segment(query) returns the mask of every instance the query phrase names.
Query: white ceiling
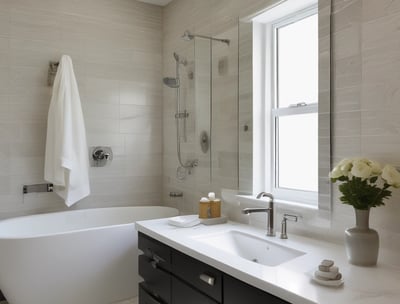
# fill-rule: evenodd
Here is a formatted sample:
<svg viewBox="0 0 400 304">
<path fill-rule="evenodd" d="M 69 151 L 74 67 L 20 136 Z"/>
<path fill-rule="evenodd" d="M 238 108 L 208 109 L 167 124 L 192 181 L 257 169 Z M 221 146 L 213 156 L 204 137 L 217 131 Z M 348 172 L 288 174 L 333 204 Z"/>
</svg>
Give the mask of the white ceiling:
<svg viewBox="0 0 400 304">
<path fill-rule="evenodd" d="M 136 0 L 138 1 L 151 4 L 162 6 L 165 6 L 173 0 Z"/>
</svg>

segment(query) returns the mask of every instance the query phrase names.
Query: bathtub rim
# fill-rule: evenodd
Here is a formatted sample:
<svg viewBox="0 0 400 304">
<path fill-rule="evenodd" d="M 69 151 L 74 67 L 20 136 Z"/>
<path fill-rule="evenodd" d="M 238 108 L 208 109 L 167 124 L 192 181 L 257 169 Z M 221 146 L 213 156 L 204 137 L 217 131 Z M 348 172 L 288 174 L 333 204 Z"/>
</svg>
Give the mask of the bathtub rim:
<svg viewBox="0 0 400 304">
<path fill-rule="evenodd" d="M 122 227 L 132 225 L 134 226 L 136 221 L 141 221 L 147 219 L 138 219 L 131 222 L 118 224 L 108 225 L 103 225 L 97 226 L 58 232 L 46 233 L 31 234 L 31 235 L 26 234 L 22 234 L 17 236 L 13 235 L 9 236 L 5 236 L 0 233 L 0 241 L 26 240 L 31 239 L 42 238 L 65 235 L 83 232 L 96 231 L 104 229 L 110 229 L 110 227 Z M 18 220 L 28 219 L 43 216 L 56 215 L 60 215 L 67 213 L 83 213 L 92 210 L 128 209 L 137 208 L 160 208 L 166 210 L 175 210 L 177 214 L 170 216 L 162 216 L 165 218 L 171 217 L 179 215 L 179 210 L 173 207 L 157 205 L 158 206 L 127 206 L 105 207 L 89 208 L 83 209 L 67 210 L 51 212 L 40 213 L 28 215 L 24 215 L 0 220 L 0 230 L 3 223 L 6 223 Z M 162 217 L 155 217 L 158 218 L 162 218 Z"/>
</svg>

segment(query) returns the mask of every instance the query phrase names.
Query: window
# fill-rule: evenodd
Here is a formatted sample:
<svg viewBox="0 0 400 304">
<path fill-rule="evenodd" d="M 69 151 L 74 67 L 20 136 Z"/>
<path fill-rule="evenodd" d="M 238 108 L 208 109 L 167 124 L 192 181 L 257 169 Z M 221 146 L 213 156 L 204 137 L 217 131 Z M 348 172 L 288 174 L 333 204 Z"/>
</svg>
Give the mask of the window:
<svg viewBox="0 0 400 304">
<path fill-rule="evenodd" d="M 272 191 L 278 198 L 312 204 L 317 203 L 318 183 L 318 16 L 314 9 L 286 18 L 272 26 L 273 48 L 273 59 L 274 81 L 271 90 L 275 92 L 272 103 L 273 140 L 272 148 L 274 176 L 272 178 Z"/>
<path fill-rule="evenodd" d="M 269 189 L 278 200 L 290 201 L 306 204 L 317 205 L 318 195 L 318 18 L 317 9 L 315 6 L 265 24 L 260 32 L 265 36 L 260 57 L 265 66 L 263 73 L 265 88 L 262 94 L 264 102 L 263 106 L 265 117 L 269 117 L 264 124 L 265 135 L 263 148 L 265 168 L 263 189 Z"/>
</svg>

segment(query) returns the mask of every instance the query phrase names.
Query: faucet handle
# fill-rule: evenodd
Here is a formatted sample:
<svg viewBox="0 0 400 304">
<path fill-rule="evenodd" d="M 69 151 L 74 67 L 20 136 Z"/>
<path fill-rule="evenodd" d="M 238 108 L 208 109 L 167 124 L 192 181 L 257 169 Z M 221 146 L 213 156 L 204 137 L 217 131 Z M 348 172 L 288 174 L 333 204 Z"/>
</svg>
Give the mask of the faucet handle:
<svg viewBox="0 0 400 304">
<path fill-rule="evenodd" d="M 289 214 L 285 213 L 283 216 L 283 220 L 287 221 L 285 220 L 287 220 L 295 222 L 297 222 L 299 217 L 301 216 L 297 215 Z"/>
<path fill-rule="evenodd" d="M 299 217 L 301 217 L 302 216 L 290 214 L 284 213 L 281 225 L 281 231 L 280 238 L 282 239 L 286 239 L 288 238 L 287 233 L 287 223 L 288 219 L 290 221 L 297 222 Z"/>
</svg>

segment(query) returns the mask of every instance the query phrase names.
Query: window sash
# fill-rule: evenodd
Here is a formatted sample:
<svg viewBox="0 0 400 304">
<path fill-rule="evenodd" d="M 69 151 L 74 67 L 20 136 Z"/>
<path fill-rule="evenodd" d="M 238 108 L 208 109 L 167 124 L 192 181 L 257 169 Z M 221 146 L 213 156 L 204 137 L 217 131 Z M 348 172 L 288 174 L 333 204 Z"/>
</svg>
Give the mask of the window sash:
<svg viewBox="0 0 400 304">
<path fill-rule="evenodd" d="M 293 201 L 305 204 L 316 205 L 318 201 L 318 192 L 291 188 L 287 188 L 279 187 L 278 183 L 279 173 L 279 162 L 278 151 L 279 147 L 278 128 L 278 121 L 280 117 L 290 116 L 313 113 L 318 114 L 318 104 L 310 104 L 312 105 L 300 106 L 302 107 L 289 108 L 273 109 L 271 113 L 272 117 L 273 127 L 272 125 L 273 133 L 273 144 L 271 148 L 272 156 L 272 169 L 273 175 L 271 180 L 272 184 L 271 186 L 271 190 L 275 197 L 285 200 L 289 201 Z"/>
<path fill-rule="evenodd" d="M 278 47 L 277 30 L 281 27 L 294 23 L 317 13 L 317 7 L 313 6 L 301 12 L 288 17 L 286 17 L 273 24 L 272 29 L 272 68 L 272 77 L 271 90 L 272 94 L 271 111 L 271 115 L 272 145 L 270 145 L 271 164 L 272 174 L 270 181 L 271 181 L 271 191 L 278 200 L 291 201 L 314 206 L 318 204 L 318 191 L 311 191 L 278 187 L 278 176 L 279 172 L 278 161 L 278 129 L 277 125 L 279 117 L 291 115 L 297 115 L 311 113 L 318 113 L 318 103 L 303 104 L 303 103 L 296 104 L 296 101 L 292 106 L 278 108 L 278 60 L 277 56 L 278 52 Z"/>
</svg>

